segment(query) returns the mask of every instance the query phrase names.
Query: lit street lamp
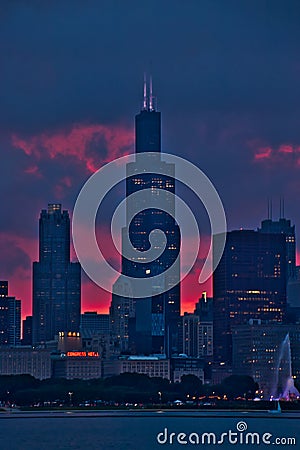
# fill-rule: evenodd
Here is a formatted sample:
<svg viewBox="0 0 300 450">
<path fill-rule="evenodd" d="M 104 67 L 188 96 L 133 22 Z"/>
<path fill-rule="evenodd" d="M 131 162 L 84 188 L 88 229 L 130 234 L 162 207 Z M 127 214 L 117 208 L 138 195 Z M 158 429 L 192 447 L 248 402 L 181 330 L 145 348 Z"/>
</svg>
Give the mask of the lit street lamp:
<svg viewBox="0 0 300 450">
<path fill-rule="evenodd" d="M 75 393 L 71 392 L 68 392 L 69 397 L 70 401 L 70 405 L 72 405 L 72 395 Z"/>
</svg>

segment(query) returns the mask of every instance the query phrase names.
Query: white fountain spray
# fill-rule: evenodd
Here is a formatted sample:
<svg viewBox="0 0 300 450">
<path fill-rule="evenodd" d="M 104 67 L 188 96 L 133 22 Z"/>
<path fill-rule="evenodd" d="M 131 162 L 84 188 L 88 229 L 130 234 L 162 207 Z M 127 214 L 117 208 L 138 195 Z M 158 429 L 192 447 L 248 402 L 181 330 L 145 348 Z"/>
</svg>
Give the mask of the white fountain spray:
<svg viewBox="0 0 300 450">
<path fill-rule="evenodd" d="M 289 400 L 300 397 L 300 393 L 294 385 L 294 381 L 292 375 L 291 351 L 290 338 L 289 333 L 287 333 L 279 348 L 279 354 L 275 371 L 275 377 L 273 386 L 272 391 L 272 397 L 276 399 L 283 398 L 281 399 Z"/>
</svg>

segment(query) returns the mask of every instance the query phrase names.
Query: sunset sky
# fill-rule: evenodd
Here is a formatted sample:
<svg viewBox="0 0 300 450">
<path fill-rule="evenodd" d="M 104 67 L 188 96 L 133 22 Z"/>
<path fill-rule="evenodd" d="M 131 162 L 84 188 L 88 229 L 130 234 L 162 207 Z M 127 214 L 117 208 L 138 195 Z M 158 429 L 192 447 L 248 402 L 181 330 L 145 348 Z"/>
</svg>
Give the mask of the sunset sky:
<svg viewBox="0 0 300 450">
<path fill-rule="evenodd" d="M 273 219 L 279 219 L 279 197 L 284 197 L 286 214 L 300 231 L 300 33 L 299 23 L 300 5 L 298 1 L 256 0 L 249 1 L 193 0 L 186 2 L 175 0 L 129 1 L 112 1 L 108 2 L 65 0 L 59 2 L 1 1 L 0 54 L 1 67 L 0 136 L 1 166 L 0 279 L 9 280 L 10 294 L 22 299 L 23 316 L 31 313 L 31 288 L 32 262 L 38 257 L 38 216 L 49 202 L 61 202 L 71 213 L 78 193 L 88 177 L 105 163 L 134 150 L 134 116 L 141 108 L 143 72 L 152 73 L 154 90 L 162 117 L 163 150 L 188 159 L 204 171 L 215 185 L 223 201 L 229 229 L 257 227 L 267 214 L 267 198 L 273 198 Z M 84 276 L 82 290 L 82 310 L 108 311 L 110 295 L 102 291 Z M 203 250 L 197 265 L 182 286 L 182 310 L 191 310 L 204 288 L 211 292 L 210 283 L 200 287 L 197 281 Z M 100 217 L 98 238 L 107 245 L 105 217 Z M 190 202 L 197 215 L 201 209 L 191 195 Z"/>
</svg>

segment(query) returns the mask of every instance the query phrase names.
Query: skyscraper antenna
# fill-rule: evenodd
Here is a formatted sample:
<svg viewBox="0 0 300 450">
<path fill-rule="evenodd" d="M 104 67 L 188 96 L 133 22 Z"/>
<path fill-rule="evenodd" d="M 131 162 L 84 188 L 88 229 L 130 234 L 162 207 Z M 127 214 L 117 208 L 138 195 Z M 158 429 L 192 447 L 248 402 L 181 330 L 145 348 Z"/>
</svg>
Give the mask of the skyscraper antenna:
<svg viewBox="0 0 300 450">
<path fill-rule="evenodd" d="M 272 221 L 272 199 L 270 199 L 270 218 Z"/>
<path fill-rule="evenodd" d="M 150 76 L 150 88 L 149 103 L 149 110 L 152 111 L 154 110 L 153 105 L 153 99 L 152 84 L 152 76 Z"/>
<path fill-rule="evenodd" d="M 147 110 L 147 83 L 146 74 L 144 71 L 144 76 L 143 93 L 143 110 Z"/>
<path fill-rule="evenodd" d="M 280 220 L 282 217 L 282 199 L 280 196 L 279 202 L 280 200 L 279 210 L 280 208 L 279 215 Z"/>
<path fill-rule="evenodd" d="M 267 219 L 270 219 L 270 201 L 268 197 L 267 202 Z"/>
<path fill-rule="evenodd" d="M 284 197 L 280 197 L 280 219 L 281 219 L 285 218 L 284 203 Z"/>
</svg>

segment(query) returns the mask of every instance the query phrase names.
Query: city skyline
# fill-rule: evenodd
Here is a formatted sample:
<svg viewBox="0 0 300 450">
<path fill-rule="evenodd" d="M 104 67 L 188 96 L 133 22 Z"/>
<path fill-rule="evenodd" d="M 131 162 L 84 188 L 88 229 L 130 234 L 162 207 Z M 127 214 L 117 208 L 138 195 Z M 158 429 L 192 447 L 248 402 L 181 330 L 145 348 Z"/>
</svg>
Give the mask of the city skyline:
<svg viewBox="0 0 300 450">
<path fill-rule="evenodd" d="M 0 108 L 2 169 L 1 205 L 8 204 L 10 213 L 3 213 L 0 229 L 2 257 L 0 263 L 1 278 L 9 280 L 12 295 L 22 299 L 23 316 L 31 313 L 31 263 L 38 258 L 38 213 L 48 202 L 61 203 L 71 211 L 80 188 L 89 176 L 105 162 L 132 151 L 134 141 L 133 118 L 142 102 L 142 77 L 145 69 L 152 73 L 163 122 L 163 150 L 185 157 L 200 167 L 213 181 L 224 203 L 230 231 L 241 227 L 255 229 L 267 215 L 267 199 L 273 196 L 273 219 L 279 218 L 279 197 L 285 197 L 286 216 L 292 219 L 299 237 L 300 212 L 297 208 L 300 146 L 297 117 L 299 110 L 299 31 L 297 20 L 299 5 L 292 1 L 287 9 L 275 1 L 270 11 L 266 5 L 254 4 L 235 9 L 221 3 L 195 2 L 188 9 L 174 1 L 172 19 L 165 5 L 147 6 L 142 20 L 137 3 L 128 16 L 126 6 L 119 5 L 120 15 L 115 15 L 109 7 L 100 8 L 92 1 L 88 9 L 76 3 L 70 8 L 64 1 L 60 6 L 45 5 L 38 8 L 23 5 L 19 10 L 13 5 L 6 6 L 6 25 L 1 31 L 3 42 L 10 42 L 9 51 L 2 53 L 4 71 L 1 75 L 5 94 Z M 83 283 L 83 310 L 92 309 L 107 312 L 110 299 L 84 278 Z M 203 290 L 210 292 L 209 285 L 197 285 L 197 267 L 182 285 L 183 311 L 191 309 Z M 144 33 L 153 23 L 157 25 L 155 33 Z M 59 19 L 63 16 L 69 17 L 68 26 Z M 54 29 L 42 25 L 50 20 Z M 32 39 L 39 32 L 39 40 Z"/>
<path fill-rule="evenodd" d="M 202 292 L 208 292 L 208 295 L 213 295 L 212 276 L 207 282 L 202 285 L 198 283 L 198 278 L 202 264 L 201 252 L 203 252 L 203 248 L 201 248 L 197 260 L 193 269 L 181 283 L 182 286 L 192 283 L 193 291 L 192 296 L 189 292 L 185 297 L 183 288 L 183 292 L 181 306 L 181 315 L 185 312 L 192 312 L 196 302 L 201 296 Z M 111 294 L 96 286 L 82 271 L 83 284 L 82 303 L 81 312 L 88 311 L 95 311 L 108 314 L 111 301 Z M 273 200 L 266 199 L 266 208 L 267 212 L 255 228 L 240 228 L 240 230 L 248 230 L 255 231 L 259 230 L 259 226 L 266 222 L 270 221 L 276 225 L 281 219 L 290 221 L 297 232 L 297 226 L 294 224 L 292 219 L 287 219 L 282 209 L 282 198 L 278 197 L 278 217 L 274 217 L 274 213 L 272 213 L 272 208 L 275 209 Z M 32 303 L 27 301 L 20 295 L 15 292 L 21 292 L 26 282 L 18 290 L 14 291 L 14 280 L 18 285 L 20 280 L 14 278 L 8 279 L 11 286 L 11 291 L 13 295 L 21 297 L 22 303 L 22 319 L 32 314 Z M 71 252 L 71 262 L 76 262 L 77 258 L 71 240 L 70 254 Z M 96 296 L 96 300 L 92 301 L 84 295 L 90 290 Z M 296 246 L 296 261 L 300 259 Z M 104 243 L 105 252 L 109 255 L 110 249 L 106 248 Z M 228 229 L 228 232 L 239 231 L 235 229 Z M 33 285 L 30 289 L 30 296 L 32 297 Z M 27 284 L 31 284 L 31 280 L 27 280 Z M 38 238 L 36 244 L 38 248 Z M 121 267 L 121 257 L 119 263 Z M 48 202 L 48 206 L 52 204 Z M 58 202 L 57 205 L 62 205 Z M 117 264 L 115 259 L 114 263 Z M 198 268 L 199 272 L 195 269 Z"/>
<path fill-rule="evenodd" d="M 102 1 L 96 0 L 24 1 L 0 0 L 0 91 L 0 406 L 1 444 L 13 450 L 43 447 L 118 450 L 187 445 L 257 446 L 267 444 L 298 447 L 300 438 L 300 92 L 300 0 L 261 0 L 200 0 Z"/>
<path fill-rule="evenodd" d="M 195 265 L 190 274 L 188 274 L 181 284 L 189 282 L 193 277 L 195 291 L 194 292 L 194 297 L 190 296 L 188 300 L 184 299 L 181 304 L 181 315 L 185 312 L 192 312 L 194 305 L 200 297 L 203 291 L 208 292 L 209 295 L 213 295 L 212 280 L 213 276 L 205 283 L 201 285 L 198 282 L 198 273 L 195 268 L 198 267 L 200 271 L 199 258 L 201 262 L 201 250 L 203 253 L 203 248 L 201 248 Z M 98 287 L 89 279 L 87 283 L 98 296 L 100 291 L 104 295 L 105 301 L 99 297 L 93 302 L 87 302 L 89 306 L 85 307 L 84 295 L 82 295 L 83 299 L 81 303 L 81 312 L 88 311 L 95 311 L 108 314 L 111 303 L 111 294 Z M 278 232 L 277 228 L 282 220 L 291 223 L 295 231 L 295 226 L 291 220 L 285 218 L 284 209 L 284 201 L 280 196 L 279 201 L 279 210 L 278 221 L 274 216 L 272 211 L 273 207 L 273 201 L 267 198 L 267 214 L 260 224 L 262 226 L 269 227 L 273 225 L 273 231 L 266 231 L 269 232 Z M 32 314 L 33 308 L 33 302 L 30 306 L 22 297 L 22 319 Z M 74 263 L 78 260 L 72 244 L 72 240 L 70 240 L 70 252 L 72 256 L 69 260 Z M 61 203 L 48 203 L 48 208 L 52 206 L 62 207 Z M 255 231 L 260 230 L 259 225 L 254 229 L 244 228 L 240 228 L 240 230 L 248 230 Z M 87 277 L 82 270 L 82 278 L 88 278 Z M 121 268 L 122 265 L 122 261 L 120 257 L 119 262 Z M 106 251 L 109 256 L 110 250 L 106 248 Z M 232 229 L 227 232 L 239 231 Z M 32 286 L 32 295 L 33 293 L 33 284 Z M 203 261 L 201 263 L 202 266 Z"/>
</svg>

